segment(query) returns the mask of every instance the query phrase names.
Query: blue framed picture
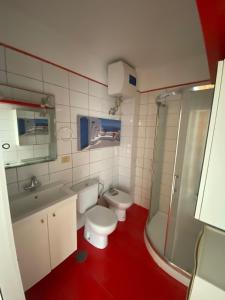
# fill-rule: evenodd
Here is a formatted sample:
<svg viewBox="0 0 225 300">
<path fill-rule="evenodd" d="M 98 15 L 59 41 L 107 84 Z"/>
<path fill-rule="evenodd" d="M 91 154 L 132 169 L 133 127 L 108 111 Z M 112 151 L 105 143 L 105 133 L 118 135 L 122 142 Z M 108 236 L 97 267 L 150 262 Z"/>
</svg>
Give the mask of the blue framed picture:
<svg viewBox="0 0 225 300">
<path fill-rule="evenodd" d="M 120 120 L 105 119 L 101 118 L 82 116 L 78 116 L 78 146 L 79 150 L 88 149 L 117 146 L 120 145 L 121 124 Z"/>
</svg>

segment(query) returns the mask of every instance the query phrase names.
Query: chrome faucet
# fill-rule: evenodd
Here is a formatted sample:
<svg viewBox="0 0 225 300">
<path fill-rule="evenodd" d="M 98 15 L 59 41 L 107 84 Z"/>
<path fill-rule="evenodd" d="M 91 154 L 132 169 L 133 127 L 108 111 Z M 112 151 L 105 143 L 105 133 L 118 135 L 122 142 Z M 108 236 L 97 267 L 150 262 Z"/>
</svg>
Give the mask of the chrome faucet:
<svg viewBox="0 0 225 300">
<path fill-rule="evenodd" d="M 39 182 L 36 176 L 32 176 L 31 179 L 30 183 L 29 183 L 25 185 L 24 186 L 24 190 L 27 191 L 32 191 L 34 190 L 41 185 L 40 180 Z"/>
</svg>

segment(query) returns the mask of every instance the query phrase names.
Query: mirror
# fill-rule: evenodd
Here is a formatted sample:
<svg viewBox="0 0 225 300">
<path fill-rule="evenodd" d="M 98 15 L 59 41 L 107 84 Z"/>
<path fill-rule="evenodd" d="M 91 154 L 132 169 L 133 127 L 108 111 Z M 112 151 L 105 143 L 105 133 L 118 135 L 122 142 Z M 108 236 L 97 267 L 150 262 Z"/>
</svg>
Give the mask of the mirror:
<svg viewBox="0 0 225 300">
<path fill-rule="evenodd" d="M 8 168 L 54 160 L 57 158 L 55 115 L 54 95 L 40 93 L 15 87 L 0 84 L 0 147 L 2 148 L 5 167 Z"/>
</svg>

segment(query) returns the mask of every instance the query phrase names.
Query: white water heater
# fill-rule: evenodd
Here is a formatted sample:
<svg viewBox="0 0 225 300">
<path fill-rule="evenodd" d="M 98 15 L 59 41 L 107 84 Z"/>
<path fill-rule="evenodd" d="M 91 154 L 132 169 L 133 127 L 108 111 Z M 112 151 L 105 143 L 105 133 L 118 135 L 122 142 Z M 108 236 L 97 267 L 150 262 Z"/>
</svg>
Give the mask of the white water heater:
<svg viewBox="0 0 225 300">
<path fill-rule="evenodd" d="M 136 90 L 137 92 L 137 84 L 136 73 L 135 69 L 130 66 L 122 61 L 119 61 L 108 65 L 108 93 L 110 96 L 114 96 L 118 97 L 127 98 L 135 96 Z"/>
</svg>

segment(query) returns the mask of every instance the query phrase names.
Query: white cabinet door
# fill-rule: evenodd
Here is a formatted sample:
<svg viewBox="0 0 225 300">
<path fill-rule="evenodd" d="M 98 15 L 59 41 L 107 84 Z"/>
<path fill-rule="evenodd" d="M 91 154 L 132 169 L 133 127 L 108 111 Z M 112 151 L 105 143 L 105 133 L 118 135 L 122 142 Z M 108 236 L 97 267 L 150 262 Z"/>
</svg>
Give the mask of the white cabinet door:
<svg viewBox="0 0 225 300">
<path fill-rule="evenodd" d="M 211 283 L 197 276 L 195 276 L 192 286 L 191 292 L 190 293 L 189 300 L 210 300 L 214 299 L 219 300 L 224 300 L 225 298 L 225 291 L 217 287 Z"/>
<path fill-rule="evenodd" d="M 66 258 L 75 251 L 77 247 L 76 228 L 76 214 L 75 197 L 73 197 L 64 201 L 58 205 L 54 205 L 48 215 L 49 238 L 50 246 L 51 268 L 55 268 L 59 264 Z"/>
<path fill-rule="evenodd" d="M 50 263 L 48 234 L 47 217 L 46 213 L 39 213 L 27 218 L 19 221 L 13 224 L 14 237 L 17 253 L 18 261 L 20 269 L 24 290 L 28 289 L 37 282 L 45 276 L 51 271 Z"/>
<path fill-rule="evenodd" d="M 219 62 L 217 76 L 215 91 L 208 135 L 204 160 L 202 173 L 199 192 L 195 216 L 197 219 L 221 229 L 225 230 L 225 77 L 224 62 Z"/>
</svg>

